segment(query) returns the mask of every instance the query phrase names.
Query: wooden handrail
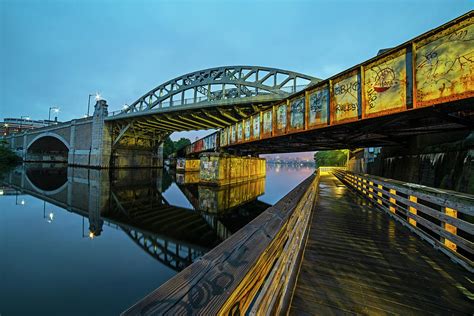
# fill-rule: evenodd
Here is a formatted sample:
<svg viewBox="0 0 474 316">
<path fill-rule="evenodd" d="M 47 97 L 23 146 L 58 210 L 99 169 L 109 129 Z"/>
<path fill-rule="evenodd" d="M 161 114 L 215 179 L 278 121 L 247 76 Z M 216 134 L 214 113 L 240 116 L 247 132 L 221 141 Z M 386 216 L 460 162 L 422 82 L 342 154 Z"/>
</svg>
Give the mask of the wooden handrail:
<svg viewBox="0 0 474 316">
<path fill-rule="evenodd" d="M 474 242 L 473 244 L 474 228 L 473 220 L 474 210 L 474 196 L 467 194 L 422 186 L 365 174 L 364 175 L 336 169 L 333 173 L 342 181 L 373 202 L 382 209 L 409 228 L 415 233 L 449 256 L 452 260 L 458 263 L 473 273 Z"/>
<path fill-rule="evenodd" d="M 317 196 L 319 181 L 319 171 L 305 180 L 283 198 L 229 238 L 137 303 L 124 312 L 123 315 L 188 314 L 218 314 L 222 315 L 252 313 L 280 313 L 286 310 L 296 278 L 298 263 L 301 257 L 308 230 L 312 210 Z"/>
<path fill-rule="evenodd" d="M 333 172 L 337 170 L 341 170 L 343 171 L 348 169 L 346 167 L 332 166 L 321 166 L 317 168 L 319 169 L 320 174 L 324 174 Z"/>
</svg>

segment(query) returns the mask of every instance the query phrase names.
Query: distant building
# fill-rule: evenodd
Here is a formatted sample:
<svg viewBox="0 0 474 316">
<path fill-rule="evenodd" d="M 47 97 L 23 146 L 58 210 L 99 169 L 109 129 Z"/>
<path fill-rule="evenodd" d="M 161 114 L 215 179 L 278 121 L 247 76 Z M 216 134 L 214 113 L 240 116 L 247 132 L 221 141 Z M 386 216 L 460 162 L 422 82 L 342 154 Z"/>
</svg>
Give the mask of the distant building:
<svg viewBox="0 0 474 316">
<path fill-rule="evenodd" d="M 25 118 L 5 118 L 0 124 L 0 136 L 8 136 L 8 135 L 36 128 L 57 124 L 59 122 L 56 120 L 33 120 Z"/>
</svg>

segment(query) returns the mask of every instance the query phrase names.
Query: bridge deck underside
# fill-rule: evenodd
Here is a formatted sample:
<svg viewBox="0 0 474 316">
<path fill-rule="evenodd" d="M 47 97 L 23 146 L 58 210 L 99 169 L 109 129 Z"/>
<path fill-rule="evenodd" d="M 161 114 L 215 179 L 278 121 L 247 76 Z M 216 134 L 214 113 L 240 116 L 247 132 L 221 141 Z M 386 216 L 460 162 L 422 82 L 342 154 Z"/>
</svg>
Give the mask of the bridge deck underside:
<svg viewBox="0 0 474 316">
<path fill-rule="evenodd" d="M 473 303 L 468 298 L 474 290 L 467 271 L 451 262 L 448 258 L 411 234 L 407 229 L 372 206 L 349 190 L 334 176 L 322 176 L 320 186 L 319 200 L 314 210 L 310 231 L 300 272 L 291 305 L 290 314 L 297 315 L 338 314 L 344 313 L 371 314 L 448 314 L 473 313 Z"/>
<path fill-rule="evenodd" d="M 240 121 L 245 118 L 271 106 L 271 101 L 263 100 L 254 103 L 249 101 L 242 100 L 238 103 L 234 103 L 224 104 L 223 102 L 212 104 L 197 104 L 183 109 L 183 107 L 176 108 L 170 107 L 153 111 L 147 111 L 108 117 L 108 122 L 125 123 L 133 123 L 135 127 L 144 132 L 148 131 L 155 132 L 172 132 L 213 129 L 223 128 Z"/>
<path fill-rule="evenodd" d="M 302 131 L 228 146 L 223 147 L 227 150 L 234 151 L 241 154 L 256 154 L 279 153 L 353 148 L 385 146 L 397 146 L 405 144 L 409 138 L 418 135 L 464 130 L 472 130 L 474 126 L 474 101 L 470 99 L 460 102 L 455 102 L 434 107 L 413 110 L 395 114 L 337 125 L 333 125 L 323 128 Z"/>
</svg>

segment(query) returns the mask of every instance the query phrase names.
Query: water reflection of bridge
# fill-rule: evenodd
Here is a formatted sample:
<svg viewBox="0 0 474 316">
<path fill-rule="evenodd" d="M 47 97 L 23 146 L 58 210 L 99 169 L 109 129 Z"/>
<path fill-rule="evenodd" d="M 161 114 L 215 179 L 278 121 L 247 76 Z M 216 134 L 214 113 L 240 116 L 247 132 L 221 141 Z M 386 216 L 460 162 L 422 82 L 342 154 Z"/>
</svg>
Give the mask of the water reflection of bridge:
<svg viewBox="0 0 474 316">
<path fill-rule="evenodd" d="M 231 210 L 223 208 L 212 213 L 198 211 L 198 204 L 195 210 L 170 205 L 162 193 L 169 188 L 173 180 L 163 169 L 117 170 L 109 174 L 109 171 L 67 167 L 63 165 L 35 164 L 15 169 L 5 176 L 3 182 L 9 188 L 35 197 L 69 211 L 88 218 L 89 222 L 89 237 L 94 238 L 101 235 L 104 223 L 111 227 L 125 232 L 135 243 L 152 257 L 175 270 L 179 271 L 183 269 L 266 209 L 268 205 L 254 200 L 264 191 L 255 194 L 253 199 L 242 200 L 237 209 Z M 199 197 L 186 196 L 191 199 L 199 201 Z M 223 205 L 209 201 L 205 203 L 223 206 Z M 179 185 L 182 190 L 186 190 L 186 186 Z M 208 194 L 207 199 L 213 199 Z"/>
<path fill-rule="evenodd" d="M 189 176 L 193 179 L 200 178 L 192 176 L 192 173 L 185 173 L 183 178 L 183 174 L 178 174 L 174 175 L 175 181 L 182 192 L 190 203 L 196 209 L 200 210 L 202 216 L 206 221 L 217 233 L 222 240 L 226 239 L 231 235 L 244 226 L 264 210 L 271 206 L 266 203 L 256 199 L 264 193 L 265 187 L 265 178 L 263 177 L 235 184 L 223 186 L 208 186 L 200 185 L 195 182 L 187 183 L 185 177 Z"/>
</svg>

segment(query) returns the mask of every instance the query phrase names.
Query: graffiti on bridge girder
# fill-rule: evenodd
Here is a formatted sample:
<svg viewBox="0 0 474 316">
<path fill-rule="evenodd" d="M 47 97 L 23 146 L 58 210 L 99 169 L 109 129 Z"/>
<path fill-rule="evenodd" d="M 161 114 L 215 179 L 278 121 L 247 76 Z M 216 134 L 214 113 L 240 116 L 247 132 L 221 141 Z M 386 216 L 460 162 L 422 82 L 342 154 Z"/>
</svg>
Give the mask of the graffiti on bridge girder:
<svg viewBox="0 0 474 316">
<path fill-rule="evenodd" d="M 397 111 L 406 108 L 407 98 L 407 83 L 406 60 L 407 59 L 406 48 L 384 58 L 378 60 L 364 67 L 364 91 L 365 103 L 363 109 L 363 117 L 369 117 L 382 115 Z"/>
<path fill-rule="evenodd" d="M 312 127 L 314 126 L 327 125 L 329 109 L 329 103 L 330 99 L 329 94 L 329 88 L 327 84 L 323 86 L 318 88 L 314 90 L 309 93 L 309 101 L 308 122 L 308 126 Z"/>
<path fill-rule="evenodd" d="M 339 123 L 356 120 L 358 119 L 358 109 L 360 89 L 360 83 L 358 71 L 357 70 L 341 78 L 337 78 L 333 81 L 331 109 L 331 123 Z"/>
<path fill-rule="evenodd" d="M 474 29 L 473 18 L 470 18 L 459 25 L 455 25 L 426 39 L 419 41 L 416 45 L 416 59 L 415 63 L 416 71 L 416 94 L 417 106 L 424 106 L 449 100 L 454 100 L 459 97 L 466 94 L 474 95 Z"/>
</svg>

